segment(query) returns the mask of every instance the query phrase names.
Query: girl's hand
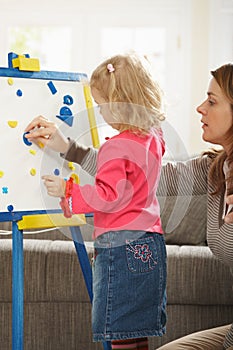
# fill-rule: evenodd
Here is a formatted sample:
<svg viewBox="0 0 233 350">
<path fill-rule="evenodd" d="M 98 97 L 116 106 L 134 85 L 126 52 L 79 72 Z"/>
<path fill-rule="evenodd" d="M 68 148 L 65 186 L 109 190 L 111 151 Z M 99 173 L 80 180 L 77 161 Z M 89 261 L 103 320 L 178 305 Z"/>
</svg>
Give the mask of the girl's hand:
<svg viewBox="0 0 233 350">
<path fill-rule="evenodd" d="M 25 132 L 26 132 L 25 137 L 29 140 L 38 144 L 42 144 L 57 152 L 64 153 L 68 152 L 69 146 L 69 140 L 61 133 L 56 124 L 48 120 L 42 116 L 38 116 L 26 127 Z"/>
<path fill-rule="evenodd" d="M 55 197 L 65 197 L 66 185 L 66 181 L 60 177 L 52 175 L 45 175 L 41 177 L 44 181 L 45 187 L 46 185 L 48 195 Z"/>
</svg>

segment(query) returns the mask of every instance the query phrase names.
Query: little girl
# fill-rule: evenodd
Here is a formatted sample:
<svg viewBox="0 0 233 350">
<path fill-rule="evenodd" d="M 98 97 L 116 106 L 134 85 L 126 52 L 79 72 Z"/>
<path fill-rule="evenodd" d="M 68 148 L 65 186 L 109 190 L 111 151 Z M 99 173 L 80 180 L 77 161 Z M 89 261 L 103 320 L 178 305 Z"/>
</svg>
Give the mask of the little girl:
<svg viewBox="0 0 233 350">
<path fill-rule="evenodd" d="M 90 80 L 91 93 L 105 121 L 120 133 L 103 143 L 98 153 L 95 184 L 81 186 L 56 176 L 44 175 L 43 179 L 49 195 L 62 198 L 61 203 L 65 215 L 69 217 L 74 213 L 94 213 L 94 243 L 95 253 L 93 267 L 93 290 L 92 325 L 94 341 L 111 341 L 113 349 L 149 349 L 147 336 L 161 336 L 165 333 L 166 313 L 165 309 L 166 297 L 166 251 L 160 217 L 160 210 L 156 195 L 164 149 L 164 143 L 159 121 L 164 119 L 160 89 L 140 60 L 135 55 L 117 55 L 100 64 L 93 73 Z"/>
</svg>

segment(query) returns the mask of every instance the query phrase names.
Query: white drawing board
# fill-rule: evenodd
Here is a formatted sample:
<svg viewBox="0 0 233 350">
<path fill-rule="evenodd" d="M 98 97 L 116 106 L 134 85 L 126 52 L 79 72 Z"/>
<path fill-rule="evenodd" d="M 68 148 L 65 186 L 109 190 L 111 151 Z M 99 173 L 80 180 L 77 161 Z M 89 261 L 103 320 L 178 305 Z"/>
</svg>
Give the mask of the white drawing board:
<svg viewBox="0 0 233 350">
<path fill-rule="evenodd" d="M 67 177 L 74 173 L 79 176 L 81 184 L 93 182 L 93 179 L 76 164 L 70 164 L 53 151 L 39 147 L 34 144 L 29 145 L 24 142 L 24 131 L 29 122 L 38 115 L 42 115 L 55 122 L 66 136 L 86 145 L 92 145 L 86 102 L 83 89 L 84 84 L 87 80 L 87 75 L 80 73 L 69 73 L 44 71 L 38 72 L 21 72 L 16 69 L 8 68 L 0 68 L 0 85 L 1 97 L 0 124 L 1 136 L 0 159 L 0 213 L 12 211 L 44 211 L 60 209 L 58 198 L 53 198 L 48 196 L 40 176 L 47 174 L 54 174 Z M 98 130 L 100 143 L 104 142 L 105 137 L 109 135 L 110 129 L 106 126 L 95 108 L 96 125 L 100 126 Z"/>
</svg>

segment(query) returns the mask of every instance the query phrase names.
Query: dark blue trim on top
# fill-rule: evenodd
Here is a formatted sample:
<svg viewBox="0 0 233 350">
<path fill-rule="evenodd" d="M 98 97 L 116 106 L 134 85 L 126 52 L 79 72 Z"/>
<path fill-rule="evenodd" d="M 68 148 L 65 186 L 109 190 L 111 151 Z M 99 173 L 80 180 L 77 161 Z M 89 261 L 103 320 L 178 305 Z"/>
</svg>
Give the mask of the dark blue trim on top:
<svg viewBox="0 0 233 350">
<path fill-rule="evenodd" d="M 0 212 L 0 222 L 13 221 L 17 221 L 21 220 L 23 216 L 30 215 L 49 214 L 62 213 L 62 210 L 56 209 L 58 210 L 44 210 L 20 211 L 4 212 Z"/>
<path fill-rule="evenodd" d="M 77 81 L 79 82 L 87 79 L 87 74 L 83 73 L 68 72 L 50 71 L 40 71 L 36 72 L 26 71 L 21 71 L 15 68 L 8 68 L 0 67 L 0 77 L 24 78 L 35 79 L 51 80 L 72 81 Z"/>
<path fill-rule="evenodd" d="M 0 222 L 8 222 L 17 221 L 21 220 L 23 216 L 31 215 L 48 214 L 53 214 L 62 213 L 64 212 L 60 209 L 55 209 L 53 210 L 40 210 L 24 211 L 0 212 Z M 93 213 L 89 213 L 85 214 L 85 217 L 92 217 L 93 215 Z"/>
</svg>

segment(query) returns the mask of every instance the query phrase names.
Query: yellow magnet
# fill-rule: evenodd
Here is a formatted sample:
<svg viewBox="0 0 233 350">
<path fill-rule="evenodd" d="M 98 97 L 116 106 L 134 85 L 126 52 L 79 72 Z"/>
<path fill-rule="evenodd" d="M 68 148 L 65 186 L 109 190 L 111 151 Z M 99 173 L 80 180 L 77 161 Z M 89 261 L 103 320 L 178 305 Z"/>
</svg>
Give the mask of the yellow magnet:
<svg viewBox="0 0 233 350">
<path fill-rule="evenodd" d="M 74 166 L 73 162 L 69 162 L 68 165 L 69 168 L 74 171 L 75 170 L 75 166 Z"/>
<path fill-rule="evenodd" d="M 11 120 L 13 121 L 8 121 L 8 125 L 12 128 L 14 128 L 18 125 L 18 121 L 15 121 Z"/>
<path fill-rule="evenodd" d="M 35 168 L 31 168 L 30 170 L 30 174 L 33 176 L 37 175 L 36 174 L 36 169 Z"/>
<path fill-rule="evenodd" d="M 8 82 L 9 85 L 13 85 L 14 82 L 12 78 L 8 78 L 7 82 Z"/>
<path fill-rule="evenodd" d="M 72 173 L 70 177 L 72 177 L 75 183 L 78 184 L 80 183 L 80 179 L 78 175 L 74 173 Z"/>
</svg>

